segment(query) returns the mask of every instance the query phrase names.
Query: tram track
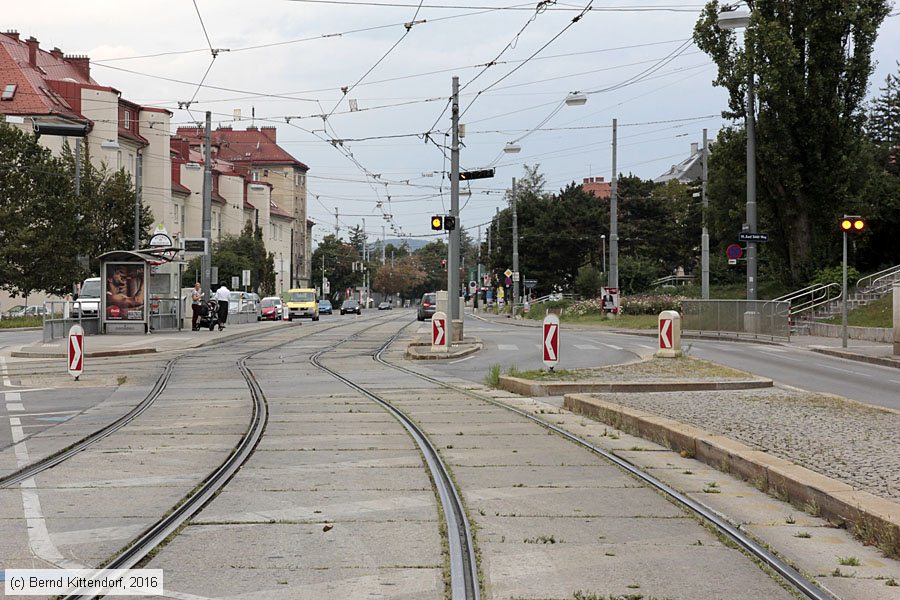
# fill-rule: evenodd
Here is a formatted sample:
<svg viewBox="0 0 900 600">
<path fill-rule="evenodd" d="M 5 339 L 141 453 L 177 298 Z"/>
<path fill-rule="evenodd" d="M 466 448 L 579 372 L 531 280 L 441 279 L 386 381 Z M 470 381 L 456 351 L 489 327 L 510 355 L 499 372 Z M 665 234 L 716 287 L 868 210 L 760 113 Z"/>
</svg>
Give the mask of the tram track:
<svg viewBox="0 0 900 600">
<path fill-rule="evenodd" d="M 323 356 L 376 326 L 374 325 L 311 355 L 309 361 L 315 366 L 382 407 L 400 423 L 413 439 L 423 456 L 435 487 L 445 520 L 450 561 L 450 590 L 452 600 L 480 600 L 481 595 L 475 545 L 471 527 L 461 497 L 447 467 L 436 448 L 415 421 L 380 395 L 358 384 L 322 363 Z M 388 347 L 400 332 L 384 343 L 383 349 Z"/>
<path fill-rule="evenodd" d="M 790 565 L 746 534 L 713 509 L 676 490 L 637 465 L 561 427 L 523 409 L 509 405 L 485 394 L 443 381 L 389 361 L 384 358 L 384 354 L 402 333 L 401 329 L 372 354 L 372 358 L 380 364 L 449 390 L 512 412 L 533 422 L 621 468 L 715 529 L 717 533 L 735 544 L 745 553 L 780 576 L 796 591 L 811 600 L 834 600 L 834 596 L 821 588 Z"/>
</svg>

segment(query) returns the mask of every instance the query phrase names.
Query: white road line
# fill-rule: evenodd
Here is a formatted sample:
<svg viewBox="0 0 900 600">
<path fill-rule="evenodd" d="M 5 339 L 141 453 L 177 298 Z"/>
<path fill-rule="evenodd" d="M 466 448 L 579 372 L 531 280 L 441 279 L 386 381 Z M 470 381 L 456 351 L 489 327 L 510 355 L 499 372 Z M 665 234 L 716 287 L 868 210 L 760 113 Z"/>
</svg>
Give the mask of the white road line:
<svg viewBox="0 0 900 600">
<path fill-rule="evenodd" d="M 900 383 L 900 380 L 890 379 L 889 381 L 893 382 L 894 383 Z"/>
<path fill-rule="evenodd" d="M 6 392 L 5 396 L 6 402 L 21 402 L 21 392 Z"/>
<path fill-rule="evenodd" d="M 616 350 L 621 351 L 624 349 L 621 347 L 616 345 L 605 343 L 602 344 L 607 347 Z"/>
<path fill-rule="evenodd" d="M 638 346 L 642 348 L 652 350 L 654 350 L 657 349 L 653 347 L 648 345 L 642 344 L 638 344 Z"/>
<path fill-rule="evenodd" d="M 473 355 L 471 356 L 470 356 L 455 360 L 449 362 L 448 364 L 455 364 L 470 360 L 476 357 L 477 356 Z"/>
<path fill-rule="evenodd" d="M 592 345 L 582 345 L 576 344 L 573 346 L 577 349 L 582 350 L 597 350 L 601 349 L 596 346 Z"/>
<path fill-rule="evenodd" d="M 21 425 L 21 421 L 19 417 L 11 417 L 9 418 L 11 426 L 17 426 Z"/>
<path fill-rule="evenodd" d="M 816 365 L 831 370 L 858 375 L 862 375 L 862 373 L 855 371 L 831 366 L 819 363 L 816 363 Z"/>
<path fill-rule="evenodd" d="M 7 410 L 11 412 L 15 411 L 16 412 L 21 412 L 25 410 L 23 404 L 21 403 L 7 403 L 6 406 Z"/>
<path fill-rule="evenodd" d="M 498 349 L 502 351 L 515 351 L 519 349 L 517 345 L 511 344 L 498 344 Z"/>
<path fill-rule="evenodd" d="M 46 416 L 52 415 L 56 415 L 77 414 L 83 411 L 77 410 L 70 410 L 68 411 L 59 411 L 41 412 L 37 412 L 25 413 L 18 416 L 23 417 Z"/>
<path fill-rule="evenodd" d="M 12 385 L 7 373 L 7 367 L 5 357 L 0 356 L 0 372 L 2 372 L 2 380 L 4 386 L 10 386 Z"/>
<path fill-rule="evenodd" d="M 767 347 L 764 346 L 759 348 L 760 350 L 761 351 L 766 352 L 783 353 L 787 352 L 786 350 L 781 348 Z"/>
</svg>

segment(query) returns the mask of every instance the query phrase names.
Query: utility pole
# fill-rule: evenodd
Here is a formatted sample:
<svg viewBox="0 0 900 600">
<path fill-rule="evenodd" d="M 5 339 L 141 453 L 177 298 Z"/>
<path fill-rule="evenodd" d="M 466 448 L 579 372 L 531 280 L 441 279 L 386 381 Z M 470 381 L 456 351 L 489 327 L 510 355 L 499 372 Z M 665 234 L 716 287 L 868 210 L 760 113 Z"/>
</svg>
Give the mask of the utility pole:
<svg viewBox="0 0 900 600">
<path fill-rule="evenodd" d="M 211 203 L 212 181 L 211 158 L 211 111 L 206 112 L 204 139 L 204 175 L 202 193 L 202 235 L 205 240 L 206 252 L 201 258 L 201 287 L 204 292 L 208 292 L 212 288 L 211 275 Z"/>
<path fill-rule="evenodd" d="M 140 250 L 140 228 L 142 185 L 142 154 L 139 150 L 136 155 L 135 176 L 135 195 L 134 218 L 134 251 Z"/>
<path fill-rule="evenodd" d="M 81 152 L 82 138 L 78 137 L 75 142 L 75 193 L 76 197 L 80 197 L 81 162 Z"/>
<path fill-rule="evenodd" d="M 511 202 L 512 220 L 512 256 L 513 286 L 513 290 L 511 306 L 513 318 L 515 318 L 516 310 L 516 306 L 519 294 L 519 265 L 518 242 L 517 207 L 517 192 L 516 179 L 512 178 Z"/>
<path fill-rule="evenodd" d="M 325 260 L 325 256 L 323 251 L 322 256 L 322 282 L 321 293 L 323 298 L 327 298 L 329 294 L 326 294 L 326 287 Z"/>
<path fill-rule="evenodd" d="M 459 270 L 458 266 L 461 223 L 459 217 L 459 104 L 458 96 L 459 78 L 455 75 L 452 79 L 452 109 L 451 118 L 452 122 L 451 167 L 451 199 L 450 216 L 455 218 L 455 228 L 449 232 L 448 267 L 448 305 L 449 313 L 447 321 L 447 328 L 448 344 L 453 342 L 453 321 L 461 318 L 459 307 Z"/>
<path fill-rule="evenodd" d="M 479 224 L 477 228 L 478 236 L 478 256 L 476 270 L 476 300 L 474 305 L 477 309 L 478 304 L 478 300 L 480 293 L 480 289 L 482 285 L 482 276 L 481 272 L 482 266 L 482 257 L 481 226 Z"/>
<path fill-rule="evenodd" d="M 612 138 L 612 170 L 611 187 L 610 210 L 610 269 L 608 281 L 609 287 L 618 288 L 619 284 L 618 255 L 618 233 L 617 208 L 617 119 L 613 119 Z"/>
<path fill-rule="evenodd" d="M 746 162 L 747 166 L 746 185 L 747 200 L 746 211 L 747 225 L 750 233 L 757 233 L 756 171 L 755 140 L 754 76 L 752 67 L 748 75 L 747 90 L 747 113 L 746 117 L 747 139 L 747 153 Z M 753 301 L 757 300 L 757 242 L 750 240 L 747 244 L 747 300 Z M 749 310 L 756 311 L 752 306 Z M 749 37 L 745 34 L 745 40 Z"/>
<path fill-rule="evenodd" d="M 339 222 L 338 209 L 339 208 L 335 207 L 335 238 L 339 238 Z"/>
<path fill-rule="evenodd" d="M 702 165 L 702 184 L 701 188 L 702 204 L 701 268 L 702 269 L 701 290 L 702 299 L 709 299 L 709 245 L 708 222 L 708 146 L 707 129 L 703 128 Z"/>
<path fill-rule="evenodd" d="M 381 257 L 382 265 L 386 264 L 386 249 L 385 251 L 386 245 L 386 229 L 384 225 L 382 225 L 382 237 L 381 252 L 382 256 Z"/>
</svg>

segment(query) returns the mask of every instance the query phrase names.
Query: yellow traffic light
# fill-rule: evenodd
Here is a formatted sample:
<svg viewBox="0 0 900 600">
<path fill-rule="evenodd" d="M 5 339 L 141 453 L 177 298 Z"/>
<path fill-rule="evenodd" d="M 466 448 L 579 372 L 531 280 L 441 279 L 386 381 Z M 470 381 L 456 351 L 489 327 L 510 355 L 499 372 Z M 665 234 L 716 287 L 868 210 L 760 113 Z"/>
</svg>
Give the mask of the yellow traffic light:
<svg viewBox="0 0 900 600">
<path fill-rule="evenodd" d="M 431 218 L 431 226 L 432 230 L 439 231 L 443 230 L 443 221 L 442 216 L 436 215 Z"/>
<path fill-rule="evenodd" d="M 861 232 L 866 228 L 865 219 L 860 216 L 844 216 L 840 224 L 842 230 L 846 232 L 854 231 Z"/>
</svg>

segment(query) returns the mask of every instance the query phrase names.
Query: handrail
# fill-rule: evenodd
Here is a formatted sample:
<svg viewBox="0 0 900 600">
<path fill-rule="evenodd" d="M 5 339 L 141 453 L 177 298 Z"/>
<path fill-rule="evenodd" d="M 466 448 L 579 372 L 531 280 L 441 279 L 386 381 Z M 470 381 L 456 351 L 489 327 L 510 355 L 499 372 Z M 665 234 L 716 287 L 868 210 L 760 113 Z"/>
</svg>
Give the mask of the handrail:
<svg viewBox="0 0 900 600">
<path fill-rule="evenodd" d="M 896 265 L 859 279 L 856 284 L 857 291 L 861 291 L 868 287 L 873 286 L 878 281 L 887 277 L 900 273 L 900 265 Z M 863 285 L 862 283 L 868 281 L 870 282 Z"/>
<path fill-rule="evenodd" d="M 668 283 L 686 283 L 692 281 L 695 277 L 692 275 L 670 275 L 656 280 L 652 283 L 652 287 L 656 287 L 664 285 Z"/>
<path fill-rule="evenodd" d="M 792 316 L 811 310 L 828 303 L 841 296 L 841 286 L 834 282 L 827 284 L 814 284 L 775 299 L 774 301 L 786 301 L 791 302 L 791 312 Z M 796 304 L 796 300 L 807 297 L 809 298 Z M 832 290 L 836 288 L 838 293 L 832 297 Z"/>
</svg>

